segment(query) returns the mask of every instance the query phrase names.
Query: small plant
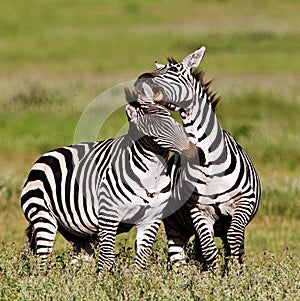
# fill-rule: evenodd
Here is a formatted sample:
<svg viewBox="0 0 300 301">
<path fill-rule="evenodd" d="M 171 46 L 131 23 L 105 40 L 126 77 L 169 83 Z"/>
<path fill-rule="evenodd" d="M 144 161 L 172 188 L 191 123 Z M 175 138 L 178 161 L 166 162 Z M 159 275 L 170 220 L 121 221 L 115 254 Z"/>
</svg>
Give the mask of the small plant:
<svg viewBox="0 0 300 301">
<path fill-rule="evenodd" d="M 12 97 L 5 105 L 6 110 L 11 111 L 21 111 L 31 109 L 43 109 L 48 108 L 54 105 L 58 108 L 63 102 L 63 98 L 61 94 L 60 94 L 58 90 L 50 90 L 46 88 L 39 84 L 29 83 L 31 84 L 26 85 L 19 91 L 15 94 Z"/>
</svg>

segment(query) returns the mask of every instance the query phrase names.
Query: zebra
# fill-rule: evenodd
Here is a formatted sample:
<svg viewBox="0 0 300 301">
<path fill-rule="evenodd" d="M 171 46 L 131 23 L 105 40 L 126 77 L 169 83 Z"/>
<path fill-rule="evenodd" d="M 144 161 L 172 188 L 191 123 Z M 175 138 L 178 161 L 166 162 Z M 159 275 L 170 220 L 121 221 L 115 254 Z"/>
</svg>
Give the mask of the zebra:
<svg viewBox="0 0 300 301">
<path fill-rule="evenodd" d="M 259 178 L 252 162 L 247 154 L 229 132 L 222 130 L 215 113 L 215 109 L 220 98 L 211 92 L 210 83 L 203 80 L 203 71 L 197 69 L 203 57 L 205 50 L 204 46 L 184 58 L 180 63 L 173 58 L 168 58 L 168 64 L 164 65 L 156 63 L 157 70 L 140 75 L 135 83 L 135 88 L 141 99 L 152 99 L 157 102 L 172 110 L 179 110 L 184 128 L 191 142 L 198 147 L 198 162 L 194 161 L 187 164 L 184 169 L 175 169 L 175 174 L 181 183 L 176 186 L 172 194 L 172 198 L 185 198 L 184 189 L 187 185 L 193 185 L 194 189 L 186 203 L 177 211 L 163 220 L 168 240 L 168 255 L 170 262 L 178 265 L 186 263 L 184 249 L 189 239 L 195 234 L 195 249 L 197 254 L 207 266 L 213 270 L 218 270 L 218 250 L 213 237 L 220 237 L 224 243 L 225 263 L 225 271 L 228 271 L 229 258 L 238 266 L 242 267 L 244 259 L 244 242 L 245 228 L 257 212 L 260 201 L 261 191 Z M 173 157 L 173 165 L 181 160 Z"/>
<path fill-rule="evenodd" d="M 128 134 L 115 139 L 109 139 L 97 142 L 88 142 L 57 148 L 42 155 L 35 163 L 29 173 L 21 194 L 21 206 L 24 214 L 29 223 L 26 233 L 25 241 L 28 247 L 39 256 L 41 269 L 45 268 L 47 259 L 53 248 L 55 237 L 58 230 L 66 239 L 74 243 L 74 249 L 85 249 L 87 245 L 94 241 L 99 244 L 98 269 L 99 274 L 112 268 L 114 261 L 114 251 L 116 234 L 127 231 L 136 224 L 136 253 L 134 265 L 141 269 L 145 268 L 158 229 L 161 223 L 161 209 L 170 195 L 170 177 L 167 173 L 166 163 L 170 151 L 178 152 L 188 157 L 194 153 L 196 148 L 188 139 L 182 128 L 171 116 L 167 110 L 153 103 L 137 101 L 135 94 L 125 89 L 126 98 L 129 103 L 126 108 L 129 125 Z"/>
</svg>

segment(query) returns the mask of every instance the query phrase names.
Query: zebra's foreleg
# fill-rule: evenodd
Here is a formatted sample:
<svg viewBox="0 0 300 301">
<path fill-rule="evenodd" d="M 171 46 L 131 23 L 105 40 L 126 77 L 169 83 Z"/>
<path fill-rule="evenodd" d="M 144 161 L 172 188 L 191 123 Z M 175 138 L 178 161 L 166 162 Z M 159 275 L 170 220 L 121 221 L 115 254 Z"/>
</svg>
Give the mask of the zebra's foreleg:
<svg viewBox="0 0 300 301">
<path fill-rule="evenodd" d="M 115 253 L 115 243 L 119 221 L 114 220 L 116 221 L 109 220 L 111 221 L 104 220 L 106 221 L 101 221 L 99 224 L 99 237 L 98 241 L 99 241 L 100 252 L 98 260 L 98 269 L 97 271 L 99 275 L 103 273 L 104 271 L 108 271 L 112 269 L 114 263 Z"/>
<path fill-rule="evenodd" d="M 147 264 L 147 262 L 151 254 L 154 241 L 159 227 L 161 223 L 161 221 L 157 221 L 150 224 L 140 224 L 136 225 L 136 232 L 137 230 L 135 246 L 136 248 L 136 255 L 134 263 L 135 266 L 141 269 L 145 269 Z"/>
</svg>

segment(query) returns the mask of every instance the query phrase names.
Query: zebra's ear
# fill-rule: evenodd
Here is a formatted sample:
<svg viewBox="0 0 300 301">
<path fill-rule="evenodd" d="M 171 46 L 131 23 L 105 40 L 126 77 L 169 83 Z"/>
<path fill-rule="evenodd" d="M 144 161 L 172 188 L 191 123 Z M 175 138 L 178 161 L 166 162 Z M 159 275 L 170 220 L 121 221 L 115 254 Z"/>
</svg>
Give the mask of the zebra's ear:
<svg viewBox="0 0 300 301">
<path fill-rule="evenodd" d="M 156 69 L 160 69 L 161 68 L 165 66 L 163 64 L 159 64 L 156 60 L 155 63 Z"/>
<path fill-rule="evenodd" d="M 128 119 L 128 121 L 131 121 L 136 119 L 137 117 L 137 112 L 135 107 L 129 104 L 129 105 L 126 106 L 126 112 Z"/>
<path fill-rule="evenodd" d="M 194 68 L 198 67 L 204 55 L 206 49 L 205 46 L 202 46 L 202 47 L 198 49 L 194 52 L 183 59 L 183 62 L 182 62 L 185 67 L 185 68 L 189 69 L 190 68 Z"/>
<path fill-rule="evenodd" d="M 137 101 L 138 99 L 138 95 L 135 91 L 131 91 L 128 87 L 125 87 L 124 89 L 126 101 L 129 103 L 132 103 Z"/>
</svg>

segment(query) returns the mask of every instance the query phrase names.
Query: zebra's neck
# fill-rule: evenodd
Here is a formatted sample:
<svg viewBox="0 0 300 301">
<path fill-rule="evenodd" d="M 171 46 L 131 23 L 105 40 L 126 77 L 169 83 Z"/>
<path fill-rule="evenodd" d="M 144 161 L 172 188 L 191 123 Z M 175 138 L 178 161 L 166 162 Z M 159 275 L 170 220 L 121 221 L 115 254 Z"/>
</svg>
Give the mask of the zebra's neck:
<svg viewBox="0 0 300 301">
<path fill-rule="evenodd" d="M 183 169 L 179 169 L 173 178 L 179 174 L 180 180 L 173 184 L 175 187 L 173 191 L 174 199 L 179 200 L 186 200 L 191 199 L 197 202 L 201 196 L 201 204 L 209 204 L 217 200 L 224 201 L 219 196 L 230 188 L 232 184 L 232 177 L 225 174 L 230 170 L 231 157 L 231 153 L 227 146 L 224 134 L 217 120 L 216 116 L 206 95 L 203 90 L 199 90 L 198 95 L 187 108 L 181 111 L 182 123 L 189 138 L 198 148 L 198 155 L 192 159 L 183 162 Z M 233 177 L 237 177 L 234 173 Z"/>
<path fill-rule="evenodd" d="M 223 132 L 209 101 L 208 96 L 203 89 L 197 84 L 196 89 L 197 93 L 194 99 L 191 103 L 185 110 L 181 110 L 181 115 L 184 127 L 190 139 L 199 149 L 199 164 L 209 172 L 207 173 L 211 176 L 222 171 L 227 157 L 227 150 Z"/>
</svg>

